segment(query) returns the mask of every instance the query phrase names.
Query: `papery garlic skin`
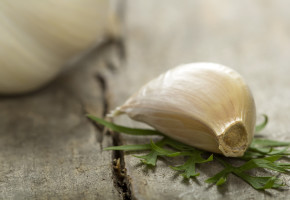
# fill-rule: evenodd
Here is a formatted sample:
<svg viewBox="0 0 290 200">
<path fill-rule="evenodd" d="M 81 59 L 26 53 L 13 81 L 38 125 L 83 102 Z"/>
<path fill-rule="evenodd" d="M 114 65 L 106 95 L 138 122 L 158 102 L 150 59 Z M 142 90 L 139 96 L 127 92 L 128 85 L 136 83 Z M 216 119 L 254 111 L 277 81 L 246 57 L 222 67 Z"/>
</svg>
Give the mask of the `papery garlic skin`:
<svg viewBox="0 0 290 200">
<path fill-rule="evenodd" d="M 111 1 L 105 0 L 76 0 L 72 1 L 66 0 L 27 0 L 23 1 L 13 0 L 0 0 L 0 94 L 8 94 L 23 93 L 37 89 L 56 77 L 63 69 L 68 60 L 72 58 L 88 48 L 92 48 L 96 43 L 108 35 L 113 35 L 117 34 L 117 19 L 111 9 Z"/>
<path fill-rule="evenodd" d="M 253 137 L 256 118 L 255 104 L 251 93 L 248 87 L 240 75 L 232 69 L 218 64 L 210 63 L 194 63 L 179 66 L 163 74 L 148 83 L 122 105 L 112 112 L 111 116 L 115 116 L 126 113 L 132 119 L 146 123 L 168 136 L 189 145 L 205 150 L 217 153 L 221 153 L 226 156 L 235 157 L 242 156 L 251 142 Z"/>
</svg>

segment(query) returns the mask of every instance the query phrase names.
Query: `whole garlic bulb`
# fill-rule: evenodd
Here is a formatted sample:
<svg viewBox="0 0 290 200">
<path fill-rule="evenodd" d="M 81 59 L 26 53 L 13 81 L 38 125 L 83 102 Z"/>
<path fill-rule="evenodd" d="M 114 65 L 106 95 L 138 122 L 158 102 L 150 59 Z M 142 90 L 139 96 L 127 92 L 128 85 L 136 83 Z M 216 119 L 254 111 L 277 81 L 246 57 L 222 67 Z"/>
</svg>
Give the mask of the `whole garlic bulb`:
<svg viewBox="0 0 290 200">
<path fill-rule="evenodd" d="M 122 105 L 112 112 L 111 116 L 115 116 L 126 113 L 132 119 L 146 123 L 168 136 L 189 145 L 205 150 L 233 157 L 242 156 L 251 142 L 253 137 L 256 118 L 255 103 L 248 87 L 240 75 L 232 69 L 218 64 L 210 63 L 193 63 L 180 66 L 168 71 L 157 78 L 148 83 Z"/>
<path fill-rule="evenodd" d="M 0 93 L 8 94 L 21 93 L 37 89 L 55 77 L 62 69 L 67 61 L 84 50 L 93 46 L 98 41 L 107 34 L 115 34 L 115 23 L 116 19 L 110 7 L 110 1 L 106 0 L 76 0 L 72 1 L 68 0 L 27 0 L 23 1 L 13 0 L 1 0 L 0 5 Z"/>
</svg>

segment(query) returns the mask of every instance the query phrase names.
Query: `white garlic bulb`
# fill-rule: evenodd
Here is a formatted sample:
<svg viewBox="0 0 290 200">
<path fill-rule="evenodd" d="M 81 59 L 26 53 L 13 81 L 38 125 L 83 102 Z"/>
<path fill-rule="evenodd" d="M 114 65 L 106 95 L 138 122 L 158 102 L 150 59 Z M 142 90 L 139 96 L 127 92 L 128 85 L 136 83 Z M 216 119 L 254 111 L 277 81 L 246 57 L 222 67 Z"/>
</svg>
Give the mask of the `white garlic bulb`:
<svg viewBox="0 0 290 200">
<path fill-rule="evenodd" d="M 256 118 L 255 104 L 253 98 L 249 89 L 240 75 L 232 69 L 218 64 L 210 63 L 194 63 L 180 66 L 168 71 L 157 78 L 148 83 L 122 105 L 112 112 L 110 116 L 115 116 L 126 113 L 132 119 L 146 123 L 168 136 L 189 145 L 212 152 L 224 154 L 226 156 L 235 157 L 242 156 L 251 142 L 253 137 Z"/>
<path fill-rule="evenodd" d="M 116 23 L 116 18 L 110 7 L 110 1 L 106 0 L 76 0 L 72 1 L 66 0 L 27 0 L 23 1 L 13 0 L 1 0 L 0 3 L 0 69 L 0 93 L 7 94 L 21 93 L 37 89 L 55 77 L 62 69 L 67 61 L 84 50 L 93 46 L 99 40 L 109 34 L 115 34 Z"/>
</svg>

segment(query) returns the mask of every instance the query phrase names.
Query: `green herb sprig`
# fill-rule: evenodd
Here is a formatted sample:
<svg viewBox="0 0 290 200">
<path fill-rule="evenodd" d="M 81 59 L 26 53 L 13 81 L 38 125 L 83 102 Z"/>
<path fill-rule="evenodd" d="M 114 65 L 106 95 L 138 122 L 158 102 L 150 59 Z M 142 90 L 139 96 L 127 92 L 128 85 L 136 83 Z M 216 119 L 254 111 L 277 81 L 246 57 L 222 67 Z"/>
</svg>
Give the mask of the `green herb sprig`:
<svg viewBox="0 0 290 200">
<path fill-rule="evenodd" d="M 215 184 L 219 186 L 225 183 L 229 174 L 233 174 L 246 182 L 254 188 L 258 190 L 262 190 L 274 188 L 280 188 L 286 185 L 285 183 L 275 175 L 273 176 L 252 176 L 248 173 L 253 169 L 265 169 L 280 173 L 287 173 L 290 168 L 290 163 L 277 161 L 282 158 L 287 158 L 290 154 L 288 150 L 290 146 L 290 142 L 283 142 L 258 138 L 254 138 L 250 146 L 243 157 L 233 159 L 245 160 L 243 164 L 239 166 L 233 166 L 226 160 L 230 159 L 217 154 L 210 154 L 207 152 L 184 144 L 170 138 L 155 130 L 147 129 L 136 129 L 118 125 L 88 114 L 88 118 L 114 131 L 137 136 L 148 136 L 155 135 L 162 136 L 162 138 L 156 142 L 151 141 L 150 143 L 146 144 L 127 145 L 107 147 L 105 150 L 142 151 L 149 151 L 148 154 L 140 156 L 135 155 L 135 157 L 140 158 L 142 163 L 148 166 L 155 167 L 157 162 L 157 159 L 161 157 L 173 157 L 182 156 L 186 159 L 184 163 L 178 166 L 170 166 L 171 169 L 178 171 L 185 179 L 194 178 L 200 175 L 196 171 L 196 165 L 201 164 L 215 160 L 219 162 L 225 168 L 205 181 L 206 183 Z M 264 115 L 264 121 L 260 124 L 256 126 L 256 132 L 259 132 L 264 129 L 268 122 L 268 117 Z"/>
</svg>

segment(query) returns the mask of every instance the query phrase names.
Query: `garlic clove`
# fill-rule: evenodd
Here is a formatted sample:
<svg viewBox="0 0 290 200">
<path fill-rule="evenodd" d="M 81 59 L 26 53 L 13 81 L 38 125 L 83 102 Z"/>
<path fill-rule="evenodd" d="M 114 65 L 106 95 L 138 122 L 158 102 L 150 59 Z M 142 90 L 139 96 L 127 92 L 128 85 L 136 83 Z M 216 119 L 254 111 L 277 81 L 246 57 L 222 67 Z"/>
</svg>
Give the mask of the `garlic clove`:
<svg viewBox="0 0 290 200">
<path fill-rule="evenodd" d="M 72 1 L 62 0 L 50 0 L 42 1 L 32 0 L 20 1 L 2 0 L 0 3 L 0 67 L 0 94 L 15 94 L 33 91 L 43 86 L 47 83 L 52 80 L 66 68 L 66 63 L 79 54 L 84 51 L 91 48 L 106 37 L 116 37 L 118 34 L 118 19 L 116 14 L 112 7 L 113 1 L 101 0 L 76 0 Z"/>
<path fill-rule="evenodd" d="M 161 75 L 144 86 L 121 106 L 115 109 L 111 114 L 112 117 L 122 114 L 126 114 L 131 118 L 138 121 L 144 122 L 170 137 L 189 145 L 205 150 L 216 153 L 220 153 L 226 156 L 235 157 L 242 156 L 251 142 L 253 137 L 256 117 L 255 104 L 251 93 L 248 87 L 240 75 L 232 69 L 218 64 L 210 63 L 194 63 L 179 66 Z"/>
</svg>

